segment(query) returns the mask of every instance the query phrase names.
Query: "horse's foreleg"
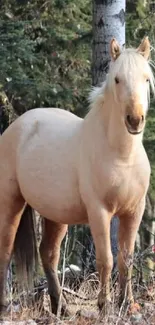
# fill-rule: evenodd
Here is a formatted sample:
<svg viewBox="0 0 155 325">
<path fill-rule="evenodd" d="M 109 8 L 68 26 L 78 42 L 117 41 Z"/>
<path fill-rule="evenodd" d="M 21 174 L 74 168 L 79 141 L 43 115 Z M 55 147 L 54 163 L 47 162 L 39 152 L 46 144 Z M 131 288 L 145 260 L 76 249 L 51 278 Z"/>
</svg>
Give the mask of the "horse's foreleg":
<svg viewBox="0 0 155 325">
<path fill-rule="evenodd" d="M 56 315 L 58 309 L 60 294 L 60 286 L 58 277 L 57 273 L 57 269 L 60 255 L 60 246 L 63 239 L 66 233 L 67 229 L 67 225 L 59 224 L 49 220 L 45 219 L 44 229 L 42 241 L 40 247 L 40 252 L 44 269 L 47 279 L 48 285 L 48 289 L 51 301 L 52 308 L 52 312 Z M 62 314 L 66 313 L 66 304 L 64 299 L 62 296 L 62 307 L 61 312 Z"/>
<path fill-rule="evenodd" d="M 131 279 L 132 275 L 133 261 L 133 256 L 136 237 L 142 217 L 144 212 L 145 204 L 145 200 L 139 204 L 139 205 L 134 213 L 130 213 L 126 215 L 124 215 L 120 217 L 119 233 L 119 242 L 118 265 L 119 271 L 120 293 L 120 299 L 119 304 L 121 305 L 123 301 L 125 302 L 133 303 L 134 301 L 133 297 Z"/>
<path fill-rule="evenodd" d="M 5 309 L 5 293 L 6 289 L 7 271 L 11 257 L 15 237 L 16 233 L 24 207 L 24 201 L 22 198 L 18 200 L 14 199 L 14 202 L 9 201 L 9 199 L 6 199 L 5 204 L 0 204 L 0 313 L 2 313 Z"/>
<path fill-rule="evenodd" d="M 98 297 L 98 303 L 99 309 L 103 311 L 103 313 L 107 313 L 107 308 L 111 299 L 110 296 L 110 283 L 111 273 L 113 265 L 113 258 L 111 250 L 110 235 L 110 225 L 111 217 L 108 212 L 101 207 L 99 211 L 99 209 L 94 210 L 94 213 L 91 212 L 89 215 L 89 222 L 91 229 L 92 235 L 94 240 L 96 251 L 96 262 L 98 271 L 100 276 L 101 286 L 101 290 Z"/>
</svg>

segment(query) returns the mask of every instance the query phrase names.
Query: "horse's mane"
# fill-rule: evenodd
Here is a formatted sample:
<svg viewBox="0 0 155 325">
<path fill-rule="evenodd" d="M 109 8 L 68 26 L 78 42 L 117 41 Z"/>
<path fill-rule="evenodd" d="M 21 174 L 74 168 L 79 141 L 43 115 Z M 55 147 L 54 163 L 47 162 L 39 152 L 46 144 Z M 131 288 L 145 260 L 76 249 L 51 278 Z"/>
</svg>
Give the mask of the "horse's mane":
<svg viewBox="0 0 155 325">
<path fill-rule="evenodd" d="M 115 78 L 121 70 L 121 73 L 127 81 L 129 78 L 129 73 L 135 70 L 137 71 L 141 71 L 146 74 L 149 78 L 150 82 L 150 84 L 153 94 L 155 94 L 155 81 L 151 67 L 154 66 L 151 60 L 147 61 L 140 53 L 138 53 L 136 49 L 128 48 L 130 49 L 127 49 L 123 50 L 121 54 L 116 61 L 112 62 L 111 60 L 110 64 L 110 68 L 105 81 L 98 87 L 93 87 L 88 98 L 90 103 L 90 107 L 92 107 L 99 102 L 103 101 L 106 88 L 110 88 L 115 94 Z M 150 88 L 148 84 L 148 100 L 150 100 Z"/>
<path fill-rule="evenodd" d="M 104 97 L 104 93 L 106 84 L 106 81 L 105 81 L 100 85 L 102 86 L 96 87 L 92 87 L 91 91 L 89 95 L 88 100 L 90 104 L 90 107 L 94 106 L 94 104 L 95 104 L 99 101 L 103 101 Z"/>
</svg>

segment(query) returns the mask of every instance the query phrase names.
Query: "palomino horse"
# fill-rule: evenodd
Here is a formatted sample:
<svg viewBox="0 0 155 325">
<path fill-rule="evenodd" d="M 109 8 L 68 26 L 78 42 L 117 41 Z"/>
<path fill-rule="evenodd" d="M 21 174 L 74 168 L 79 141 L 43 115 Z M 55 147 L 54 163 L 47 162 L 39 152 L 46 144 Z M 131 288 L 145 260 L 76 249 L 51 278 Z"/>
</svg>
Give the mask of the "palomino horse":
<svg viewBox="0 0 155 325">
<path fill-rule="evenodd" d="M 4 293 L 6 274 L 14 243 L 18 253 L 18 259 L 20 254 L 20 242 L 25 241 L 25 246 L 21 259 L 21 263 L 25 263 L 26 259 L 24 254 L 28 253 L 27 267 L 29 272 L 33 256 L 30 246 L 30 240 L 34 235 L 29 215 L 31 207 L 39 212 L 45 220 L 43 237 L 40 248 L 40 252 L 44 269 L 48 280 L 48 286 L 53 311 L 56 313 L 59 299 L 60 289 L 57 272 L 61 243 L 66 233 L 68 224 L 89 223 L 95 245 L 97 267 L 100 275 L 101 287 L 98 299 L 99 308 L 104 308 L 110 300 L 110 280 L 113 263 L 110 241 L 110 223 L 113 215 L 118 215 L 120 219 L 118 260 L 120 288 L 120 302 L 126 297 L 127 301 L 133 302 L 133 297 L 131 285 L 132 258 L 136 236 L 144 210 L 146 193 L 149 185 L 150 171 L 150 165 L 142 143 L 142 140 L 149 100 L 149 84 L 154 88 L 154 80 L 148 61 L 150 50 L 150 44 L 147 37 L 142 40 L 138 49 L 126 49 L 122 53 L 116 39 L 112 40 L 110 44 L 111 62 L 110 69 L 105 84 L 93 91 L 91 95 L 91 108 L 84 120 L 66 111 L 52 108 L 35 109 L 25 113 L 9 126 L 0 139 L 0 281 L 0 303 L 1 311 L 4 304 Z M 65 299 L 62 305 L 62 312 L 65 312 Z"/>
</svg>

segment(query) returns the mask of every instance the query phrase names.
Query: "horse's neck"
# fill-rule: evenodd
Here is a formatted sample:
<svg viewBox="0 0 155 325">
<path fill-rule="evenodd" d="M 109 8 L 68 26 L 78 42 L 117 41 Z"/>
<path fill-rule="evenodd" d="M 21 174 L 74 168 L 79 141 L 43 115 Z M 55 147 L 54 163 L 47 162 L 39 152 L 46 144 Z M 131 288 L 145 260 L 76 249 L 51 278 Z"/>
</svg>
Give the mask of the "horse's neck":
<svg viewBox="0 0 155 325">
<path fill-rule="evenodd" d="M 116 157 L 116 159 L 121 159 L 127 161 L 135 159 L 135 155 L 138 154 L 142 147 L 142 134 L 138 135 L 130 135 L 127 130 L 124 122 L 124 118 L 119 114 L 120 110 L 114 101 L 105 97 L 103 103 L 102 101 L 101 107 L 95 110 L 95 106 L 90 112 L 88 118 L 90 125 L 92 124 L 91 133 L 92 131 L 94 137 L 98 137 L 97 144 L 102 143 L 102 138 L 106 142 L 106 146 Z"/>
</svg>

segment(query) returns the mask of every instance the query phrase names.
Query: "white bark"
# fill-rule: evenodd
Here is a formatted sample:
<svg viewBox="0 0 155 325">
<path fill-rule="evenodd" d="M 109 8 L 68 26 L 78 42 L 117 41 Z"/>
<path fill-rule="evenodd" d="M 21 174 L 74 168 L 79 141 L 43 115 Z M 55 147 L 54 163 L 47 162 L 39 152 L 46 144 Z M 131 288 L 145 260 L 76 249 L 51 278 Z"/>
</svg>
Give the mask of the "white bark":
<svg viewBox="0 0 155 325">
<path fill-rule="evenodd" d="M 125 43 L 125 6 L 126 0 L 93 0 L 93 65 L 92 69 L 93 73 L 93 85 L 97 85 L 101 83 L 105 78 L 105 76 L 108 70 L 110 58 L 109 53 L 109 44 L 111 40 L 114 36 L 122 47 Z"/>
</svg>

